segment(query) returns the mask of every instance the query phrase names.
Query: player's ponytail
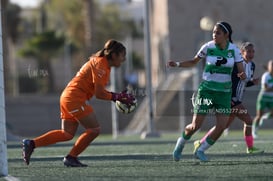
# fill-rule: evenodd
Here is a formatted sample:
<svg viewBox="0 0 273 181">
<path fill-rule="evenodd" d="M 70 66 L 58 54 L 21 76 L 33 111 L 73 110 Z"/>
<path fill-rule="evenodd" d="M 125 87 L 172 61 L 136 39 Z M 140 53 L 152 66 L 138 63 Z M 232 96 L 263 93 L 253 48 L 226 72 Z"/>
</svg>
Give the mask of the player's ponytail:
<svg viewBox="0 0 273 181">
<path fill-rule="evenodd" d="M 104 48 L 95 53 L 96 56 L 99 57 L 103 57 L 104 55 L 104 51 L 105 49 Z"/>
<path fill-rule="evenodd" d="M 105 43 L 104 48 L 97 52 L 96 55 L 96 56 L 101 57 L 106 56 L 106 57 L 109 61 L 111 58 L 112 53 L 117 53 L 115 54 L 123 53 L 123 51 L 126 55 L 126 50 L 125 46 L 121 43 L 115 40 L 111 39 L 109 40 Z"/>
</svg>

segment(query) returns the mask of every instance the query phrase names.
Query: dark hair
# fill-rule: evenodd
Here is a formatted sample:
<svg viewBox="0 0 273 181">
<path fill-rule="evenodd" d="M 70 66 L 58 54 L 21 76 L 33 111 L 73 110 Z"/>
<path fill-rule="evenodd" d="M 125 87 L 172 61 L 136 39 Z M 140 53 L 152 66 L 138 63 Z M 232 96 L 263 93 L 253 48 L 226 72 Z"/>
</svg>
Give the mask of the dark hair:
<svg viewBox="0 0 273 181">
<path fill-rule="evenodd" d="M 254 44 L 250 42 L 243 42 L 240 47 L 240 50 L 246 50 L 248 46 L 249 47 L 254 47 Z"/>
<path fill-rule="evenodd" d="M 104 48 L 98 51 L 95 55 L 99 57 L 107 56 L 106 57 L 109 61 L 111 58 L 112 53 L 114 53 L 118 54 L 124 52 L 126 55 L 126 50 L 125 46 L 121 43 L 113 39 L 108 40 L 106 43 L 105 42 Z"/>
<path fill-rule="evenodd" d="M 231 36 L 232 38 L 232 29 L 230 25 L 231 24 L 227 24 L 229 23 L 222 21 L 220 21 L 216 23 L 216 26 L 220 28 L 221 28 L 221 29 L 225 34 L 228 33 L 229 33 L 229 41 L 232 43 L 233 42 Z"/>
</svg>

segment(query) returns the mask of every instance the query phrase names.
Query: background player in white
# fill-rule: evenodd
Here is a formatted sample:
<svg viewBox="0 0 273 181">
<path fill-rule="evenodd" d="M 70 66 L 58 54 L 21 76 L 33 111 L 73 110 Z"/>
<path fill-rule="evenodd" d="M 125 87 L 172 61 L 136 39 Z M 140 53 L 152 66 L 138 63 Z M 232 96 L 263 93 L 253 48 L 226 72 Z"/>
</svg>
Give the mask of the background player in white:
<svg viewBox="0 0 273 181">
<path fill-rule="evenodd" d="M 258 129 L 261 125 L 262 121 L 261 121 L 265 111 L 269 111 L 269 114 L 265 114 L 265 118 L 267 118 L 273 115 L 273 60 L 269 60 L 268 63 L 267 67 L 267 71 L 262 75 L 261 84 L 261 89 L 258 96 L 256 106 L 256 116 L 254 119 L 253 123 L 253 127 L 252 129 L 254 138 L 257 138 L 257 133 Z"/>
</svg>

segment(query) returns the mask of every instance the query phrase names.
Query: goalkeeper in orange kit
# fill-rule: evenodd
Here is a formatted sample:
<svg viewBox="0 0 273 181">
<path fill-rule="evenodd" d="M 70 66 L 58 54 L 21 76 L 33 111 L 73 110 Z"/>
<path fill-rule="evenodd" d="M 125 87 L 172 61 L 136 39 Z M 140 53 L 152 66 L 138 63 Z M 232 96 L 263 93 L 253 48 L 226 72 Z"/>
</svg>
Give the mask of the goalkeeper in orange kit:
<svg viewBox="0 0 273 181">
<path fill-rule="evenodd" d="M 25 139 L 22 141 L 23 147 L 23 158 L 26 164 L 29 165 L 31 155 L 35 148 L 49 145 L 65 141 L 71 140 L 74 136 L 80 123 L 85 128 L 85 132 L 81 134 L 68 154 L 63 158 L 64 165 L 70 167 L 85 167 L 88 165 L 81 163 L 77 158 L 100 133 L 100 125 L 91 106 L 85 103 L 94 96 L 99 99 L 114 101 L 117 100 L 129 105 L 135 100 L 134 96 L 125 92 L 117 93 L 110 92 L 105 89 L 105 87 L 109 81 L 111 67 L 118 67 L 125 61 L 126 49 L 122 43 L 111 39 L 106 42 L 103 49 L 102 49 L 90 57 L 89 61 L 85 63 L 72 80 L 68 84 L 64 90 L 60 98 L 60 108 L 62 128 L 58 130 L 53 130 L 33 139 L 34 140 Z"/>
</svg>

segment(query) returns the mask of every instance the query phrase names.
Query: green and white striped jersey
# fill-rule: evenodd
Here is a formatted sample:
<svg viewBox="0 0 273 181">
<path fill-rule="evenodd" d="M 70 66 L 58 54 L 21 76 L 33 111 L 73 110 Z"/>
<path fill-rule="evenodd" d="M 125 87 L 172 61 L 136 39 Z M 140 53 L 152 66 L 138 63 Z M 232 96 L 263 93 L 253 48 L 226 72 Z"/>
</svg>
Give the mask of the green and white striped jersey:
<svg viewBox="0 0 273 181">
<path fill-rule="evenodd" d="M 200 50 L 198 52 L 196 56 L 197 56 L 205 60 L 205 67 L 204 67 L 202 79 L 203 79 L 202 86 L 199 88 L 203 87 L 203 88 L 212 90 L 216 91 L 227 92 L 231 92 L 231 85 L 232 87 L 231 78 L 232 70 L 235 62 L 242 62 L 243 60 L 239 48 L 234 44 L 229 42 L 226 49 L 220 49 L 217 45 L 216 46 L 214 41 L 210 41 L 202 46 Z"/>
<path fill-rule="evenodd" d="M 267 99 L 272 100 L 273 96 L 273 92 L 266 92 L 265 89 L 265 85 L 270 88 L 273 87 L 273 79 L 272 75 L 268 72 L 266 72 L 262 75 L 261 82 L 261 89 L 260 93 L 262 94 L 264 98 L 269 98 Z"/>
</svg>

